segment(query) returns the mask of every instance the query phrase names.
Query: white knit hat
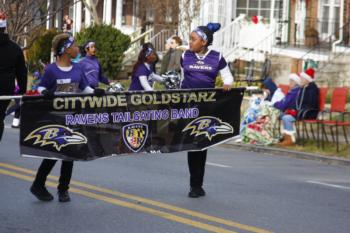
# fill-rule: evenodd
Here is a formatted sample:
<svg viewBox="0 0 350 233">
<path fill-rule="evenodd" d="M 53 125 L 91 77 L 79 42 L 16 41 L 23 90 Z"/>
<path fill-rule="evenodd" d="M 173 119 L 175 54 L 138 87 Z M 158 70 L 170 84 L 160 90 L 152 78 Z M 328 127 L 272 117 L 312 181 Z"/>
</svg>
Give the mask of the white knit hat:
<svg viewBox="0 0 350 233">
<path fill-rule="evenodd" d="M 294 81 L 299 85 L 301 84 L 301 80 L 298 74 L 294 73 L 291 73 L 289 76 L 289 80 L 293 80 Z"/>
</svg>

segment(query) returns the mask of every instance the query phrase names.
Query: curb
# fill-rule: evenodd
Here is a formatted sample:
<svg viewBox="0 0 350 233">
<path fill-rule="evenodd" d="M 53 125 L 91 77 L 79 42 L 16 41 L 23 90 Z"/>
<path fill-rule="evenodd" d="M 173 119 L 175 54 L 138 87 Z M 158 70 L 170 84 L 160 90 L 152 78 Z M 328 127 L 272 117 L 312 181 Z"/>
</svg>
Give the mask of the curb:
<svg viewBox="0 0 350 233">
<path fill-rule="evenodd" d="M 286 156 L 301 159 L 314 160 L 322 162 L 333 165 L 337 165 L 350 166 L 350 159 L 346 159 L 337 157 L 329 157 L 315 154 L 302 152 L 293 150 L 289 150 L 281 148 L 273 148 L 266 146 L 262 146 L 243 144 L 231 142 L 230 141 L 221 145 L 224 147 L 231 148 L 233 148 L 239 150 L 241 150 L 261 153 L 282 156 Z"/>
</svg>

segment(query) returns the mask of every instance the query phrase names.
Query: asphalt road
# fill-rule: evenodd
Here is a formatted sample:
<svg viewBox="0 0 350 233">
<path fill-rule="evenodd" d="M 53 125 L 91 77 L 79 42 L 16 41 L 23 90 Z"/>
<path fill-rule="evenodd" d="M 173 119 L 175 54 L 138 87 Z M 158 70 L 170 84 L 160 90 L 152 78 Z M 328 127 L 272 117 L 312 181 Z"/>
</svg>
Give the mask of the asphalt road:
<svg viewBox="0 0 350 233">
<path fill-rule="evenodd" d="M 19 154 L 18 138 L 19 130 L 9 128 L 8 121 L 3 140 L 0 144 L 0 233 L 28 232 L 39 233 L 56 232 L 75 233 L 79 232 L 114 233 L 185 233 L 208 232 L 247 232 L 324 233 L 322 232 L 350 233 L 350 167 L 333 166 L 314 161 L 247 152 L 219 147 L 209 150 L 204 187 L 207 193 L 205 197 L 194 199 L 187 198 L 189 177 L 187 167 L 186 153 L 177 153 L 165 155 L 147 155 L 115 157 L 87 162 L 75 162 L 71 191 L 72 203 L 58 203 L 56 195 L 54 201 L 49 203 L 38 202 L 30 193 L 29 189 L 40 160 L 32 158 L 22 158 Z M 56 180 L 60 167 L 58 162 L 48 183 L 50 192 L 55 193 Z"/>
</svg>

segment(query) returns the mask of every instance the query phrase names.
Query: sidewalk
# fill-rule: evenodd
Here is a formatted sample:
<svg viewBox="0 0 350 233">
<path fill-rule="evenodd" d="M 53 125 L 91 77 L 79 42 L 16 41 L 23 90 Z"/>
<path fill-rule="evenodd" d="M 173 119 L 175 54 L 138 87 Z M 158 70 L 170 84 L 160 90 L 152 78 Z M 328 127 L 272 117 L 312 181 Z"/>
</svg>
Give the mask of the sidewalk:
<svg viewBox="0 0 350 233">
<path fill-rule="evenodd" d="M 234 139 L 232 140 L 225 142 L 227 143 L 222 144 L 222 146 L 228 148 L 232 148 L 240 150 L 256 152 L 264 154 L 269 154 L 281 156 L 285 156 L 297 158 L 302 159 L 315 160 L 334 165 L 337 165 L 350 166 L 350 159 L 345 159 L 345 158 L 325 156 L 316 154 L 303 152 L 289 149 L 279 148 L 268 146 L 262 146 L 240 143 L 236 143 Z"/>
</svg>

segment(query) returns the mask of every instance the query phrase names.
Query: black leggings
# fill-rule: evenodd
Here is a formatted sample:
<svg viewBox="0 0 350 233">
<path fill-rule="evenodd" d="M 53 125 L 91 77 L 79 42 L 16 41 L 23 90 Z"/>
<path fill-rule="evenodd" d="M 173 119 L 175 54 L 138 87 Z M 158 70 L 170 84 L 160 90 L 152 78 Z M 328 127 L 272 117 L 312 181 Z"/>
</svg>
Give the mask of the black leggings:
<svg viewBox="0 0 350 233">
<path fill-rule="evenodd" d="M 0 100 L 0 141 L 1 141 L 4 129 L 4 121 L 6 114 L 5 115 L 6 111 L 6 110 L 9 104 L 10 100 Z"/>
<path fill-rule="evenodd" d="M 207 150 L 203 150 L 205 151 L 196 151 L 188 152 L 188 163 L 190 175 L 190 185 L 192 188 L 195 187 L 202 187 L 204 177 L 206 160 L 207 154 Z"/>
<path fill-rule="evenodd" d="M 37 174 L 33 183 L 33 186 L 38 187 L 40 188 L 45 186 L 45 183 L 48 175 L 51 171 L 57 161 L 57 160 L 44 159 L 41 164 L 37 172 Z M 67 191 L 69 188 L 69 186 L 72 174 L 73 166 L 73 161 L 62 161 L 61 169 L 60 174 L 58 189 L 58 191 Z"/>
</svg>

